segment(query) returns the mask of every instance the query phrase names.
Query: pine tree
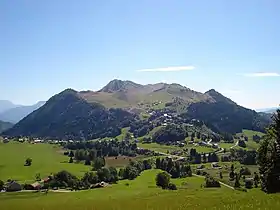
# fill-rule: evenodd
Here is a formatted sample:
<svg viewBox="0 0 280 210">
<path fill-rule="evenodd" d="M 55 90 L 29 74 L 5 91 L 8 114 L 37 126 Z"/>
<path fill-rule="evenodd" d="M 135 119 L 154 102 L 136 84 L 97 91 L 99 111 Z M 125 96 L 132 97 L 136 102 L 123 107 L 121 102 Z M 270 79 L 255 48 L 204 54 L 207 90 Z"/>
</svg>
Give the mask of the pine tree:
<svg viewBox="0 0 280 210">
<path fill-rule="evenodd" d="M 261 143 L 260 147 L 258 151 L 259 155 L 258 161 L 259 165 L 259 170 L 261 177 L 262 185 L 261 183 L 262 190 L 268 193 L 273 193 L 280 192 L 280 110 L 278 109 L 276 113 L 273 117 L 273 122 L 272 124 L 267 131 L 267 135 L 266 135 Z"/>
<path fill-rule="evenodd" d="M 234 187 L 236 188 L 240 188 L 240 182 L 239 179 L 240 181 L 240 176 L 237 174 L 235 174 L 235 182 Z"/>
</svg>

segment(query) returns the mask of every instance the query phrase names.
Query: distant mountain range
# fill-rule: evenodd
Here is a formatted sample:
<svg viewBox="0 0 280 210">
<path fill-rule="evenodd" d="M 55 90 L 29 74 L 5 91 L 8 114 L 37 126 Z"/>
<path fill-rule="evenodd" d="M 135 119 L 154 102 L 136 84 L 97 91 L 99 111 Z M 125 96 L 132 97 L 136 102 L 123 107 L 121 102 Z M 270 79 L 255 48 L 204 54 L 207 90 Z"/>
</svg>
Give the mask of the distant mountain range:
<svg viewBox="0 0 280 210">
<path fill-rule="evenodd" d="M 280 108 L 280 107 L 272 107 L 270 108 L 258 109 L 255 111 L 267 113 L 272 113 L 276 112 L 276 110 Z"/>
<path fill-rule="evenodd" d="M 0 100 L 0 113 L 4 112 L 10 109 L 20 106 L 21 105 L 16 105 L 11 102 L 7 100 Z"/>
<path fill-rule="evenodd" d="M 16 105 L 9 101 L 2 101 L 4 100 L 0 101 L 0 108 L 1 106 L 0 113 L 0 120 L 5 122 L 9 122 L 14 124 L 18 122 L 25 117 L 46 103 L 43 101 L 41 101 L 33 105 L 27 106 L 20 105 Z"/>
<path fill-rule="evenodd" d="M 262 113 L 260 114 L 253 110 L 242 107 L 213 89 L 203 93 L 197 92 L 179 84 L 170 84 L 162 83 L 143 85 L 135 83 L 131 81 L 114 80 L 98 91 L 77 91 L 70 89 L 65 90 L 49 99 L 45 104 L 35 111 L 30 114 L 18 123 L 12 128 L 2 133 L 5 135 L 14 136 L 18 136 L 22 135 L 26 136 L 56 138 L 89 139 L 107 137 L 113 137 L 120 134 L 121 128 L 129 126 L 131 122 L 140 120 L 140 114 L 144 113 L 147 114 L 152 110 L 160 109 L 163 110 L 170 110 L 177 112 L 180 117 L 187 119 L 196 119 L 202 121 L 215 132 L 222 133 L 226 132 L 233 133 L 237 133 L 242 131 L 242 129 L 249 129 L 259 131 L 264 131 L 264 128 L 271 122 L 270 115 Z"/>
<path fill-rule="evenodd" d="M 4 122 L 0 120 L 0 133 L 12 127 L 13 125 L 13 124 L 8 122 Z"/>
</svg>

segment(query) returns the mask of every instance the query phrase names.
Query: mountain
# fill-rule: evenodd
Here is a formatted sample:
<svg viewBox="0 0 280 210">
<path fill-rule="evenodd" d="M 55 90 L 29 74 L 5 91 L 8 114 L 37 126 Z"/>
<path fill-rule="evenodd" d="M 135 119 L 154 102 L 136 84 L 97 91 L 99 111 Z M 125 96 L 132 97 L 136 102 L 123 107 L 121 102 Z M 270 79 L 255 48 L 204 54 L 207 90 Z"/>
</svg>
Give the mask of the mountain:
<svg viewBox="0 0 280 210">
<path fill-rule="evenodd" d="M 18 122 L 29 114 L 31 113 L 42 106 L 45 102 L 43 101 L 41 101 L 33 105 L 29 106 L 20 106 L 13 108 L 7 110 L 1 113 L 0 114 L 0 120 L 13 123 L 17 123 Z"/>
<path fill-rule="evenodd" d="M 52 139 L 94 139 L 100 137 L 110 136 L 114 137 L 121 133 L 121 128 L 128 125 L 134 119 L 134 115 L 121 109 L 107 109 L 102 105 L 98 103 L 89 103 L 80 97 L 78 92 L 71 89 L 67 89 L 49 99 L 44 105 L 23 119 L 13 127 L 3 133 L 3 135 L 14 136 L 21 136 L 44 137 Z"/>
<path fill-rule="evenodd" d="M 134 89 L 142 88 L 144 86 L 139 84 L 138 84 L 131 81 L 124 81 L 116 79 L 115 79 L 111 81 L 108 84 L 100 90 L 98 91 L 101 92 L 105 92 L 110 93 L 118 91 L 124 91 Z"/>
<path fill-rule="evenodd" d="M 4 132 L 5 135 L 18 136 L 22 135 L 27 136 L 55 138 L 92 139 L 108 136 L 112 137 L 120 134 L 121 128 L 129 126 L 134 121 L 139 119 L 139 113 L 146 113 L 152 110 L 160 109 L 176 111 L 181 117 L 189 120 L 196 119 L 204 122 L 210 128 L 214 131 L 220 133 L 238 133 L 245 129 L 249 129 L 259 131 L 264 131 L 264 129 L 271 121 L 270 116 L 264 113 L 260 113 L 240 106 L 233 101 L 213 89 L 203 93 L 197 92 L 179 84 L 174 83 L 170 84 L 162 83 L 142 85 L 129 81 L 114 80 L 98 91 L 77 91 L 68 89 L 54 96 L 41 107 L 23 119 L 12 128 Z"/>
<path fill-rule="evenodd" d="M 16 105 L 11 102 L 7 100 L 0 100 L 0 113 L 4 112 L 8 110 L 19 106 L 20 105 Z"/>
<path fill-rule="evenodd" d="M 13 124 L 8 122 L 4 122 L 0 120 L 0 133 L 12 127 L 13 125 Z"/>
<path fill-rule="evenodd" d="M 182 86 L 178 84 L 172 84 L 160 83 L 154 84 L 142 85 L 129 81 L 114 80 L 109 82 L 106 86 L 97 92 L 93 91 L 83 91 L 79 93 L 80 96 L 90 103 L 93 102 L 97 102 L 102 104 L 108 108 L 135 108 L 142 109 L 143 111 L 157 102 L 161 102 L 163 105 L 168 102 L 171 102 L 178 97 L 185 101 L 186 104 L 197 101 L 204 101 L 211 100 L 210 96 L 189 89 L 189 88 Z"/>
<path fill-rule="evenodd" d="M 278 108 L 279 110 L 280 107 L 270 107 L 272 108 L 267 108 L 255 110 L 259 112 L 270 113 L 275 113 Z"/>
</svg>

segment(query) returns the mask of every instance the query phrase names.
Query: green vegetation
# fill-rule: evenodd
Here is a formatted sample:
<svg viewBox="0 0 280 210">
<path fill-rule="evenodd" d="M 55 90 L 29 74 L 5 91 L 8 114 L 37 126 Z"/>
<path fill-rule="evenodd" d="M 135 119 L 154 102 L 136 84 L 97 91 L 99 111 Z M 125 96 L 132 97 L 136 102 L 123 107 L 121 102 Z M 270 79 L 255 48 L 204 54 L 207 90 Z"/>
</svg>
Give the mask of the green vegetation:
<svg viewBox="0 0 280 210">
<path fill-rule="evenodd" d="M 171 179 L 171 182 L 177 185 L 178 191 L 166 191 L 156 187 L 155 177 L 161 171 L 157 170 L 150 170 L 142 173 L 141 176 L 132 181 L 124 180 L 115 185 L 102 189 L 98 189 L 86 191 L 63 193 L 55 193 L 49 192 L 48 195 L 37 193 L 18 193 L 0 194 L 0 198 L 1 208 L 6 209 L 39 210 L 37 209 L 52 210 L 105 209 L 127 210 L 132 209 L 138 210 L 155 209 L 167 209 L 171 210 L 180 209 L 258 209 L 276 209 L 280 207 L 280 194 L 268 195 L 257 189 L 253 189 L 246 193 L 232 190 L 223 186 L 217 189 L 212 189 L 200 188 L 205 179 L 198 177 L 190 177 L 179 179 Z"/>
<path fill-rule="evenodd" d="M 82 164 L 72 164 L 68 163 L 69 159 L 68 157 L 63 155 L 63 151 L 59 147 L 47 144 L 31 144 L 25 143 L 11 142 L 7 144 L 0 143 L 0 180 L 5 180 L 12 179 L 17 180 L 23 183 L 26 182 L 34 182 L 36 174 L 40 173 L 42 178 L 59 171 L 64 169 L 78 176 L 82 176 L 85 172 L 91 169 L 91 168 Z M 31 158 L 32 162 L 31 166 L 24 166 L 27 158 Z"/>
<path fill-rule="evenodd" d="M 259 159 L 260 171 L 262 183 L 262 190 L 263 190 L 268 193 L 273 193 L 280 192 L 280 109 L 278 109 L 276 114 L 274 114 L 273 118 L 273 122 L 269 128 L 267 134 L 264 138 L 258 151 L 259 151 Z"/>
<path fill-rule="evenodd" d="M 107 109 L 102 105 L 98 103 L 93 103 L 91 104 L 80 98 L 77 92 L 70 89 L 68 89 L 54 96 L 50 99 L 39 109 L 35 111 L 14 126 L 10 129 L 4 132 L 4 135 L 15 136 L 47 137 L 53 139 L 67 139 L 82 140 L 86 139 L 88 140 L 107 137 L 115 137 L 121 134 L 121 128 L 127 127 L 135 117 L 133 114 L 121 109 Z"/>
<path fill-rule="evenodd" d="M 167 151 L 171 152 L 173 151 L 180 150 L 180 147 L 174 146 L 163 145 L 155 143 L 137 143 L 138 147 L 151 150 L 153 151 L 164 152 L 162 153 L 167 153 Z"/>
</svg>

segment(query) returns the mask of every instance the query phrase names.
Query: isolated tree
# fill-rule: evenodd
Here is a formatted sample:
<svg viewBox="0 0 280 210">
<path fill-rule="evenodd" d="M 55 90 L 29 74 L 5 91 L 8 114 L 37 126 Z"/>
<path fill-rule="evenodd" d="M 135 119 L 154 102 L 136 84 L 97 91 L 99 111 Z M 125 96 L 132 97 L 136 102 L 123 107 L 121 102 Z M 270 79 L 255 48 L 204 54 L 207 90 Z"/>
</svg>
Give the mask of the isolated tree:
<svg viewBox="0 0 280 210">
<path fill-rule="evenodd" d="M 162 189 L 167 189 L 169 185 L 171 176 L 166 172 L 160 172 L 162 173 L 158 173 L 156 177 L 156 185 L 160 187 L 162 187 Z"/>
<path fill-rule="evenodd" d="M 74 152 L 71 150 L 69 154 L 69 157 L 74 157 Z"/>
<path fill-rule="evenodd" d="M 273 193 L 280 192 L 280 111 L 279 108 L 273 116 L 273 121 L 262 141 L 260 147 L 258 151 L 258 155 L 259 171 L 261 176 L 262 186 L 261 184 L 262 190 L 268 193 Z"/>
<path fill-rule="evenodd" d="M 32 159 L 31 158 L 27 158 L 25 161 L 25 166 L 31 166 L 32 164 Z"/>
<path fill-rule="evenodd" d="M 35 176 L 35 180 L 38 181 L 42 180 L 41 179 L 41 177 L 40 173 L 37 173 Z"/>
<path fill-rule="evenodd" d="M 70 157 L 69 162 L 69 163 L 73 163 L 73 157 Z"/>
<path fill-rule="evenodd" d="M 255 171 L 254 174 L 254 184 L 257 189 L 260 179 L 257 173 Z"/>
<path fill-rule="evenodd" d="M 240 188 L 241 184 L 240 186 L 240 176 L 237 174 L 235 174 L 235 180 L 234 187 L 236 188 Z"/>
<path fill-rule="evenodd" d="M 220 175 L 220 179 L 223 179 L 223 175 L 221 171 L 220 170 L 220 174 L 218 175 Z"/>
</svg>

